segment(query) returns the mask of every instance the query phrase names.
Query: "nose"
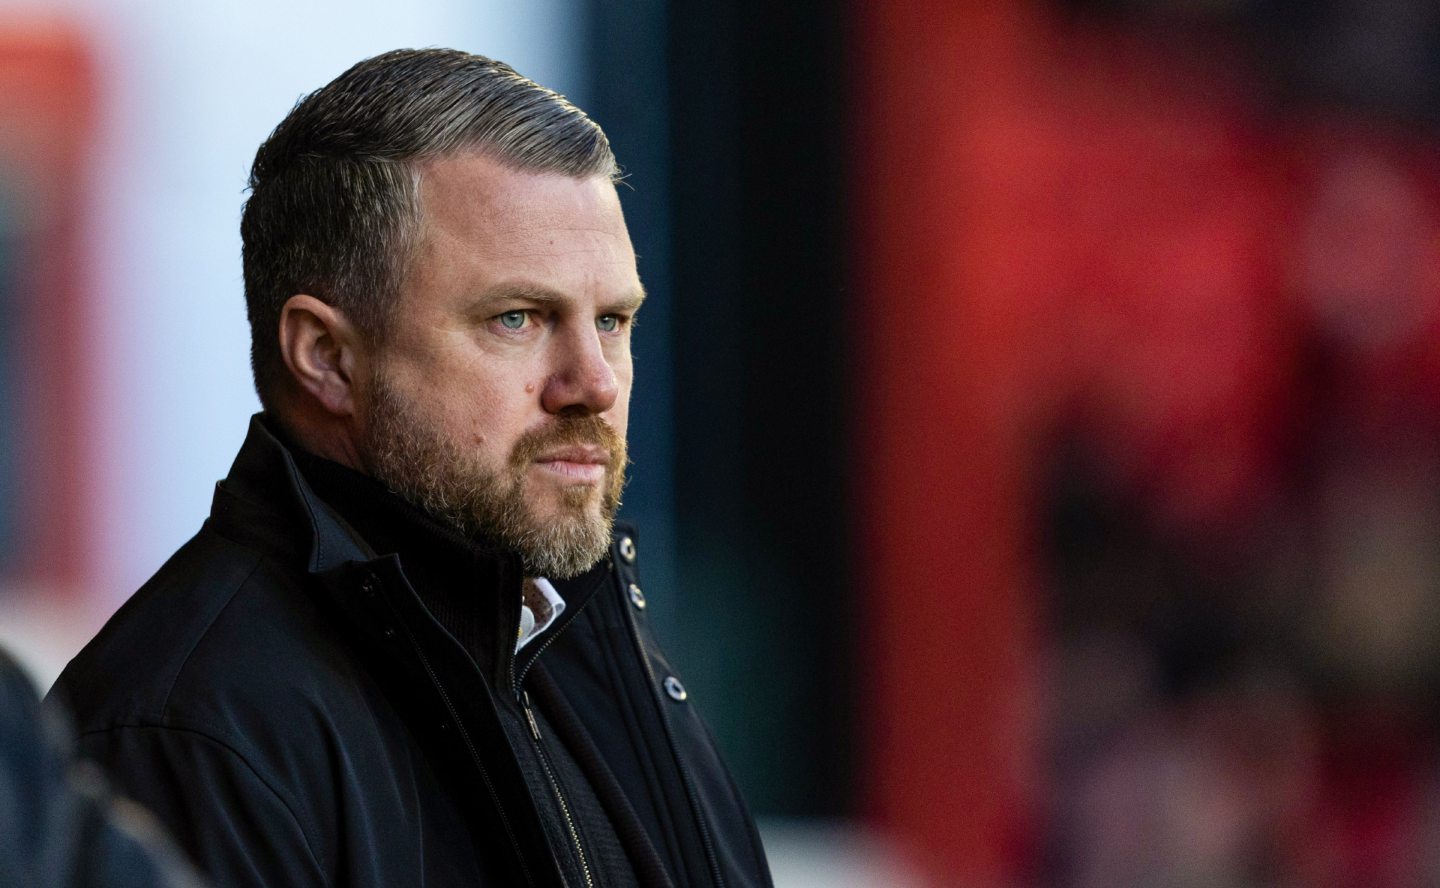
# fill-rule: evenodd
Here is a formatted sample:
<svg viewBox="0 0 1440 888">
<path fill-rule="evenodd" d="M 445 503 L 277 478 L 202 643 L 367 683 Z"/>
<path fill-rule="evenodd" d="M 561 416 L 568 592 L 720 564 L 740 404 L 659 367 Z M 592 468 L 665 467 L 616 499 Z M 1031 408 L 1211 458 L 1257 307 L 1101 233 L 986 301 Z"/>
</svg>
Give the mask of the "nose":
<svg viewBox="0 0 1440 888">
<path fill-rule="evenodd" d="M 615 369 L 607 358 L 597 333 L 592 329 L 554 340 L 553 370 L 547 380 L 542 393 L 542 406 L 548 413 L 583 412 L 587 414 L 599 414 L 608 410 L 614 405 L 619 394 L 619 384 Z"/>
</svg>

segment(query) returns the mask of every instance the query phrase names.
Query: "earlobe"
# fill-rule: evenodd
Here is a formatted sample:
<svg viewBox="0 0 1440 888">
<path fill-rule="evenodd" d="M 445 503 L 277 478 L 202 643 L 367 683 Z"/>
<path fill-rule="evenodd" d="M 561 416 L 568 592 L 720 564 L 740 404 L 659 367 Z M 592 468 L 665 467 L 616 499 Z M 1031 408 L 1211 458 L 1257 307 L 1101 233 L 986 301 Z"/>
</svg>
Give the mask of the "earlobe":
<svg viewBox="0 0 1440 888">
<path fill-rule="evenodd" d="M 281 354 L 293 380 L 300 390 L 312 397 L 327 411 L 336 415 L 351 415 L 354 410 L 353 382 L 357 342 L 354 327 L 344 313 L 316 297 L 302 294 L 290 297 L 282 308 L 278 331 Z"/>
</svg>

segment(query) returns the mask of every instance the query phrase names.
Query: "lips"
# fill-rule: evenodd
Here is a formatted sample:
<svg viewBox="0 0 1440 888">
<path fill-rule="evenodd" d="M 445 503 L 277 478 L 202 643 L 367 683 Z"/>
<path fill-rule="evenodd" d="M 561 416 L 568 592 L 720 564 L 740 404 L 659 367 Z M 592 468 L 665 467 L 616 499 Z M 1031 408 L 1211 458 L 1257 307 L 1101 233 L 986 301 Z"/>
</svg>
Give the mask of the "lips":
<svg viewBox="0 0 1440 888">
<path fill-rule="evenodd" d="M 536 464 L 542 469 L 559 475 L 568 482 L 588 484 L 598 483 L 604 479 L 610 459 L 608 452 L 602 448 L 573 445 L 547 452 L 536 460 Z"/>
<path fill-rule="evenodd" d="M 610 455 L 604 448 L 598 447 L 571 446 L 548 452 L 537 458 L 535 462 L 544 463 L 571 463 L 583 465 L 590 465 L 603 466 L 610 464 Z"/>
</svg>

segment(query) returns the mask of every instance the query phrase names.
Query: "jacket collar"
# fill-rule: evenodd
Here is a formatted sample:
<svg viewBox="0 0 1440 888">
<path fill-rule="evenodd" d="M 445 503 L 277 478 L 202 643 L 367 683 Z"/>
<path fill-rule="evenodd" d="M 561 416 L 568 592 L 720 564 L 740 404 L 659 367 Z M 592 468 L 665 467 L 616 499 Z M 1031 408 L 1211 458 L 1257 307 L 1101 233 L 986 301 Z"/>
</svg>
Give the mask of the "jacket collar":
<svg viewBox="0 0 1440 888">
<path fill-rule="evenodd" d="M 421 592 L 442 600 L 474 598 L 474 574 L 493 562 L 506 562 L 511 573 L 520 573 L 519 560 L 481 540 L 474 539 L 391 491 L 385 484 L 356 470 L 292 447 L 289 451 L 308 486 L 367 547 L 380 555 L 399 554 L 407 575 Z M 275 435 L 284 443 L 283 433 Z"/>
<path fill-rule="evenodd" d="M 315 493 L 301 472 L 292 453 L 269 428 L 265 413 L 253 415 L 245 440 L 226 478 L 216 485 L 210 520 L 216 530 L 230 539 L 282 556 L 302 560 L 306 570 L 313 574 L 329 574 L 353 562 L 371 560 L 376 556 L 353 530 Z"/>
</svg>

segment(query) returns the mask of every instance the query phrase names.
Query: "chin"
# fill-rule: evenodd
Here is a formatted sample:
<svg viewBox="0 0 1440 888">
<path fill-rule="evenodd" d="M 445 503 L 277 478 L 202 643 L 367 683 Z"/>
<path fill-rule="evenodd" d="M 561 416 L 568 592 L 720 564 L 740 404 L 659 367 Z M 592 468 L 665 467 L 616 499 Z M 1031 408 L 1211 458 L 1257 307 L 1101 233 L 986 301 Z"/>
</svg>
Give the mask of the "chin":
<svg viewBox="0 0 1440 888">
<path fill-rule="evenodd" d="M 602 496 L 600 485 L 589 483 L 560 485 L 547 485 L 537 491 L 533 485 L 527 492 L 527 499 L 531 504 L 544 505 L 536 511 L 545 513 L 536 517 L 552 520 L 563 520 L 582 514 L 599 515 Z"/>
</svg>

